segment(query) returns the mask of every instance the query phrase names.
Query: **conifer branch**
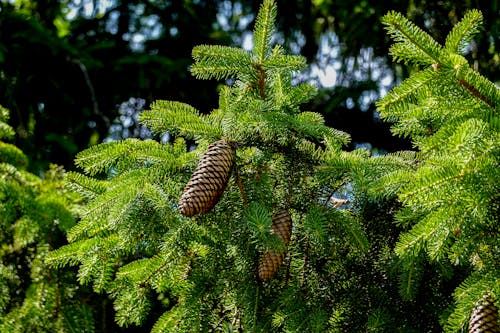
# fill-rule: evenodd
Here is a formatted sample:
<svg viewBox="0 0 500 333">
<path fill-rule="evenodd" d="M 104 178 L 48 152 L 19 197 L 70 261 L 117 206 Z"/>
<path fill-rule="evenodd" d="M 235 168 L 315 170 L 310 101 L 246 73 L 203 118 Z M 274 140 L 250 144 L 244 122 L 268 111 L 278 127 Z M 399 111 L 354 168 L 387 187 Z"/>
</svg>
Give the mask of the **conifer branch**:
<svg viewBox="0 0 500 333">
<path fill-rule="evenodd" d="M 382 18 L 382 23 L 385 25 L 389 35 L 394 39 L 397 44 L 395 45 L 404 45 L 402 49 L 391 49 L 391 53 L 398 59 L 406 59 L 410 61 L 418 59 L 424 64 L 430 65 L 434 63 L 439 63 L 441 56 L 441 46 L 429 35 L 414 24 L 401 14 L 393 11 L 391 11 Z"/>
<path fill-rule="evenodd" d="M 278 53 L 278 51 L 273 51 L 273 56 L 266 60 L 262 65 L 263 69 L 268 70 L 278 70 L 285 71 L 283 70 L 292 71 L 299 71 L 303 69 L 307 65 L 306 58 L 301 56 L 291 55 L 286 55 Z"/>
<path fill-rule="evenodd" d="M 153 103 L 150 110 L 142 112 L 139 119 L 141 123 L 150 128 L 156 133 L 162 134 L 168 132 L 174 135 L 179 135 L 189 139 L 201 136 L 220 138 L 222 135 L 221 120 L 215 113 L 208 116 L 201 115 L 199 111 L 193 107 L 185 103 L 170 101 L 162 101 L 160 100 Z"/>
<path fill-rule="evenodd" d="M 66 186 L 73 191 L 78 193 L 87 199 L 95 199 L 98 195 L 103 194 L 106 190 L 107 185 L 107 181 L 97 180 L 75 172 L 68 172 L 66 175 L 67 181 Z"/>
<path fill-rule="evenodd" d="M 489 106 L 493 108 L 495 108 L 495 105 L 493 105 L 492 101 L 491 101 L 481 94 L 478 89 L 477 89 L 464 80 L 463 79 L 459 79 L 458 82 L 459 84 L 469 90 L 472 95 L 477 98 L 481 100 Z"/>
<path fill-rule="evenodd" d="M 382 112 L 382 116 L 390 121 L 394 121 L 399 119 L 398 114 L 404 112 L 408 104 L 414 101 L 416 94 L 424 87 L 436 79 L 437 75 L 433 69 L 429 68 L 418 72 L 405 80 L 399 85 L 394 88 L 384 97 L 376 103 L 378 109 Z"/>
<path fill-rule="evenodd" d="M 498 182 L 498 173 L 490 170 L 492 165 L 498 166 L 498 151 L 493 147 L 498 145 L 497 125 L 497 107 L 500 100 L 500 91 L 496 85 L 471 69 L 464 57 L 457 52 L 464 52 L 466 45 L 479 30 L 483 16 L 477 11 L 470 11 L 446 38 L 445 49 L 439 49 L 431 42 L 426 48 L 418 42 L 424 40 L 424 35 L 408 23 L 396 24 L 397 14 L 389 13 L 388 29 L 398 44 L 392 49 L 397 60 L 426 65 L 427 57 L 434 61 L 432 66 L 413 74 L 378 103 L 384 118 L 397 122 L 393 130 L 409 137 L 420 151 L 410 167 L 401 165 L 382 176 L 377 182 L 385 184 L 387 193 L 397 194 L 403 207 L 397 214 L 398 222 L 404 226 L 411 226 L 410 231 L 402 233 L 394 251 L 402 261 L 401 293 L 404 297 L 413 296 L 426 260 L 433 264 L 440 264 L 448 260 L 443 276 L 450 276 L 452 265 L 470 265 L 473 272 L 469 280 L 474 286 L 465 293 L 455 293 L 458 306 L 445 325 L 447 333 L 465 329 L 472 308 L 479 298 L 488 293 L 496 282 L 491 281 L 478 283 L 478 277 L 488 276 L 498 278 L 496 266 L 497 255 L 492 254 L 490 248 L 496 241 L 491 239 L 491 228 L 496 229 L 491 223 L 498 213 L 498 205 L 492 204 L 491 200 L 498 201 L 498 188 L 492 189 L 490 184 Z M 423 52 L 412 54 L 415 47 Z"/>
<path fill-rule="evenodd" d="M 446 39 L 445 46 L 446 50 L 452 53 L 462 53 L 465 51 L 467 44 L 471 41 L 475 34 L 479 32 L 481 27 L 483 23 L 483 18 L 482 13 L 477 10 L 469 10 L 464 16 L 461 21 L 454 26 L 452 30 L 448 35 Z"/>
<path fill-rule="evenodd" d="M 406 257 L 401 260 L 402 269 L 403 269 L 400 275 L 400 292 L 403 297 L 403 299 L 410 300 L 414 299 L 415 295 L 420 283 L 422 272 L 421 262 L 420 257 L 417 252 L 414 256 L 410 257 Z"/>
<path fill-rule="evenodd" d="M 455 66 L 456 73 L 456 77 L 459 84 L 466 89 L 475 97 L 479 99 L 492 108 L 496 110 L 498 103 L 493 101 L 500 101 L 500 91 L 498 87 L 490 81 L 485 78 L 475 71 L 468 66 Z"/>
<path fill-rule="evenodd" d="M 411 197 L 450 182 L 455 181 L 457 182 L 463 178 L 471 170 L 447 163 L 443 166 L 439 167 L 430 166 L 422 167 L 417 174 L 418 175 L 411 185 L 411 190 L 407 188 L 404 189 L 401 194 L 401 200 L 407 200 Z"/>
<path fill-rule="evenodd" d="M 195 61 L 190 70 L 195 77 L 202 79 L 209 79 L 214 78 L 218 80 L 233 77 L 240 75 L 252 73 L 251 59 L 251 55 L 246 51 L 238 48 L 222 46 L 217 46 L 201 45 L 193 48 L 192 55 Z"/>
<path fill-rule="evenodd" d="M 270 43 L 272 36 L 274 32 L 274 24 L 276 16 L 277 10 L 276 5 L 273 0 L 264 0 L 264 2 L 262 3 L 257 16 L 254 31 L 254 43 L 253 52 L 256 57 L 257 64 L 262 65 L 271 52 Z"/>
</svg>

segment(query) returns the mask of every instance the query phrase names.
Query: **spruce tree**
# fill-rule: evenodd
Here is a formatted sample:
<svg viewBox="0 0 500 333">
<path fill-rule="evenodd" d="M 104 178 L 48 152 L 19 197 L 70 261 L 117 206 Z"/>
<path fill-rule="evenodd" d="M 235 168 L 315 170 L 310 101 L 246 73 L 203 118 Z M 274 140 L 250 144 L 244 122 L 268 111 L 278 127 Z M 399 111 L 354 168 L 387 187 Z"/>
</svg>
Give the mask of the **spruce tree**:
<svg viewBox="0 0 500 333">
<path fill-rule="evenodd" d="M 471 10 L 448 36 L 444 47 L 398 13 L 391 12 L 382 19 L 395 43 L 390 50 L 396 61 L 412 66 L 412 75 L 377 103 L 383 119 L 393 123 L 393 133 L 412 139 L 415 150 L 374 157 L 367 150 L 343 151 L 349 135 L 326 126 L 320 114 L 301 110 L 314 96 L 316 89 L 293 76 L 305 66 L 304 57 L 287 55 L 281 46 L 272 44 L 277 7 L 272 0 L 265 0 L 256 19 L 252 52 L 230 47 L 201 45 L 194 48 L 192 74 L 199 78 L 225 80 L 226 85 L 220 87 L 218 109 L 203 113 L 181 101 L 156 101 L 139 119 L 161 138 L 167 131 L 173 139 L 169 142 L 131 139 L 98 145 L 81 152 L 75 161 L 83 173 L 68 173 L 69 187 L 86 202 L 78 223 L 67 233 L 69 244 L 50 253 L 46 262 L 56 268 L 66 265 L 78 266 L 78 281 L 113 297 L 117 323 L 122 326 L 139 325 L 154 332 L 226 331 L 265 332 L 388 332 L 459 331 L 483 329 L 483 318 L 494 321 L 500 286 L 498 261 L 499 152 L 498 88 L 471 68 L 464 57 L 474 34 L 480 30 L 482 15 Z"/>
<path fill-rule="evenodd" d="M 53 266 L 78 265 L 79 282 L 91 284 L 96 292 L 108 292 L 113 299 L 117 322 L 122 326 L 145 325 L 151 309 L 162 309 L 151 332 L 267 331 L 320 332 L 331 326 L 332 300 L 328 295 L 337 266 L 330 264 L 330 256 L 340 257 L 368 250 L 368 243 L 353 210 L 348 209 L 338 189 L 344 186 L 341 172 L 324 183 L 317 167 L 330 156 L 339 154 L 350 138 L 347 134 L 326 126 L 320 114 L 302 110 L 301 106 L 315 95 L 314 87 L 306 83 L 297 83 L 293 75 L 305 67 L 305 58 L 286 54 L 280 45 L 273 46 L 274 25 L 277 9 L 273 1 L 265 0 L 256 18 L 252 52 L 233 47 L 200 45 L 194 48 L 191 73 L 201 79 L 224 79 L 228 84 L 220 87 L 218 108 L 205 115 L 184 102 L 158 100 L 140 116 L 141 122 L 158 135 L 168 132 L 174 139 L 170 142 L 130 139 L 93 146 L 77 155 L 76 163 L 84 173 L 69 173 L 70 187 L 81 195 L 87 202 L 78 224 L 67 233 L 70 244 L 52 252 L 48 261 Z"/>
<path fill-rule="evenodd" d="M 383 119 L 393 123 L 394 134 L 410 138 L 415 148 L 415 153 L 406 154 L 406 163 L 385 172 L 374 184 L 387 197 L 396 196 L 402 206 L 395 215 L 396 221 L 404 229 L 394 249 L 401 266 L 401 294 L 408 299 L 418 298 L 419 285 L 424 283 L 424 267 L 430 264 L 440 268 L 435 274 L 450 276 L 460 271 L 465 278 L 454 292 L 455 304 L 442 314 L 445 332 L 464 332 L 474 310 L 488 297 L 492 309 L 500 303 L 500 226 L 499 221 L 500 191 L 499 145 L 500 141 L 499 119 L 500 91 L 496 85 L 478 73 L 466 59 L 472 37 L 481 30 L 482 16 L 480 12 L 472 10 L 451 31 L 442 45 L 399 13 L 390 12 L 382 20 L 394 42 L 390 51 L 396 61 L 413 66 L 412 75 L 377 103 Z M 477 312 L 471 321 L 478 317 Z"/>
<path fill-rule="evenodd" d="M 23 332 L 93 332 L 94 321 L 91 307 L 87 304 L 81 303 L 85 294 L 78 285 L 75 272 L 70 270 L 60 271 L 48 269 L 44 257 L 53 249 L 65 243 L 64 234 L 76 223 L 71 209 L 76 207 L 75 197 L 63 188 L 64 174 L 62 168 L 55 166 L 46 171 L 43 179 L 25 171 L 28 164 L 27 158 L 20 149 L 8 142 L 14 135 L 14 130 L 6 123 L 10 113 L 4 108 L 0 106 L 0 174 L 0 331 L 4 333 Z"/>
</svg>

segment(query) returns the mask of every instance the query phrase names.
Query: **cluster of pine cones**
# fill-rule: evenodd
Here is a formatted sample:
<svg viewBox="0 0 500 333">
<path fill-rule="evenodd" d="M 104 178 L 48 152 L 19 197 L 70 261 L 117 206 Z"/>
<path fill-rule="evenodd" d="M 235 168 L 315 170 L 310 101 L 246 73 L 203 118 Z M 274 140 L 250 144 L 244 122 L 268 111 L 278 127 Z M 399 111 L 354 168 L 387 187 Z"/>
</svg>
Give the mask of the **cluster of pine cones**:
<svg viewBox="0 0 500 333">
<path fill-rule="evenodd" d="M 220 140 L 211 144 L 201 158 L 192 176 L 185 187 L 179 202 L 179 212 L 187 217 L 208 212 L 217 204 L 225 189 L 230 176 L 234 158 L 233 149 L 229 143 L 224 140 Z M 468 333 L 500 333 L 500 327 L 498 321 L 498 310 L 491 299 L 487 297 L 474 309 L 469 322 Z M 258 279 L 265 280 L 271 278 L 279 269 L 284 259 L 285 251 L 274 253 L 268 251 L 262 256 L 258 269 Z M 292 225 L 292 219 L 287 209 L 282 209 L 273 214 L 271 231 L 281 238 L 286 248 L 290 240 Z"/>
<path fill-rule="evenodd" d="M 180 213 L 187 217 L 208 212 L 217 204 L 225 189 L 230 175 L 233 162 L 233 149 L 229 143 L 224 140 L 220 140 L 211 144 L 201 158 L 192 176 L 186 185 L 179 202 L 179 209 Z M 266 252 L 261 261 L 258 268 L 258 277 L 262 280 L 266 280 L 270 278 L 277 272 L 283 261 L 285 255 L 284 251 L 277 253 Z M 287 210 L 283 209 L 273 215 L 272 232 L 279 236 L 287 247 L 291 235 L 292 221 L 290 215 Z"/>
</svg>

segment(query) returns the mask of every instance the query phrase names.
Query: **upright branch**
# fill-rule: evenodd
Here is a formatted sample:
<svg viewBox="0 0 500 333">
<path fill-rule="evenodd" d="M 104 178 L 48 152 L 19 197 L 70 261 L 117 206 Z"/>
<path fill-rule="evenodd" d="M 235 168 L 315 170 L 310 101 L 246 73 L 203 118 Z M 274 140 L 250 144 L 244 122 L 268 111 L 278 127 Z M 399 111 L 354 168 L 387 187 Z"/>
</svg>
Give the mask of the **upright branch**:
<svg viewBox="0 0 500 333">
<path fill-rule="evenodd" d="M 69 233 L 70 244 L 52 252 L 48 261 L 53 265 L 79 265 L 79 276 L 82 282 L 92 284 L 95 290 L 109 292 L 114 299 L 117 323 L 122 326 L 144 324 L 152 308 L 162 312 L 152 332 L 171 332 L 232 330 L 237 326 L 243 331 L 328 331 L 328 320 L 315 320 L 331 312 L 331 303 L 320 296 L 332 286 L 332 268 L 305 275 L 305 270 L 325 261 L 328 254 L 319 250 L 346 239 L 343 250 L 364 251 L 368 242 L 352 211 L 338 211 L 331 205 L 319 206 L 323 191 L 333 191 L 320 183 L 317 166 L 328 156 L 336 154 L 349 140 L 349 135 L 328 127 L 320 114 L 300 109 L 317 91 L 309 83 L 293 84 L 293 76 L 306 65 L 304 57 L 286 54 L 283 48 L 272 43 L 277 8 L 273 0 L 264 0 L 256 19 L 252 52 L 228 46 L 201 45 L 193 48 L 191 73 L 201 79 L 232 80 L 220 90 L 218 109 L 201 112 L 188 104 L 176 101 L 156 101 L 140 115 L 140 121 L 159 136 L 167 132 L 176 138 L 173 142 L 163 143 L 152 140 L 129 139 L 95 146 L 78 154 L 76 163 L 84 173 L 70 173 L 71 188 L 82 195 L 87 202 L 80 221 Z M 288 324 L 276 323 L 274 318 L 282 313 L 300 317 Z M 291 253 L 288 270 L 282 267 L 286 253 Z M 301 266 L 304 256 L 312 265 Z M 310 239 L 305 247 L 302 239 Z M 284 301 L 290 296 L 294 302 Z"/>
</svg>

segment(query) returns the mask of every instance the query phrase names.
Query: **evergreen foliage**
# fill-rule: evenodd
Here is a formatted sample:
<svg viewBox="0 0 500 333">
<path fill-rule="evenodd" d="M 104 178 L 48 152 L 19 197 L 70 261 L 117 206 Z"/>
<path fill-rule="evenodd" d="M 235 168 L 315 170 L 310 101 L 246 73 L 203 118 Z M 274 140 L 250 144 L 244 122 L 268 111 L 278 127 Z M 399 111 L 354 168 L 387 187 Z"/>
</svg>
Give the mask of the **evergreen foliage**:
<svg viewBox="0 0 500 333">
<path fill-rule="evenodd" d="M 405 298 L 413 299 L 422 277 L 425 264 L 449 266 L 448 272 L 460 269 L 467 272 L 467 277 L 454 292 L 456 304 L 445 321 L 444 329 L 448 332 L 465 331 L 473 307 L 486 295 L 490 295 L 498 303 L 500 299 L 500 234 L 499 216 L 500 190 L 499 145 L 500 141 L 498 105 L 500 101 L 500 92 L 496 85 L 477 73 L 468 63 L 466 57 L 468 43 L 481 28 L 482 14 L 474 10 L 466 14 L 449 34 L 443 47 L 399 13 L 390 12 L 382 20 L 395 43 L 391 49 L 391 53 L 396 61 L 414 65 L 416 69 L 411 76 L 377 103 L 383 119 L 394 122 L 393 130 L 395 134 L 411 138 L 417 153 L 407 159 L 407 166 L 393 169 L 378 179 L 376 187 L 389 196 L 396 195 L 403 207 L 396 213 L 396 220 L 404 229 L 395 247 L 395 252 L 405 268 L 401 291 Z"/>
<path fill-rule="evenodd" d="M 70 244 L 50 253 L 48 262 L 51 266 L 78 265 L 79 282 L 92 284 L 95 291 L 109 293 L 114 300 L 117 321 L 121 326 L 144 325 L 152 308 L 161 308 L 163 313 L 151 328 L 152 332 L 225 331 L 322 331 L 331 326 L 332 299 L 324 295 L 331 288 L 338 266 L 328 264 L 333 256 L 339 257 L 367 251 L 368 241 L 353 211 L 348 209 L 339 210 L 330 199 L 343 185 L 341 177 L 324 185 L 317 167 L 329 156 L 341 154 L 341 147 L 349 142 L 349 135 L 326 126 L 320 114 L 301 110 L 300 106 L 314 97 L 315 89 L 308 84 L 293 84 L 293 74 L 305 67 L 305 58 L 286 55 L 282 47 L 271 45 L 277 8 L 273 1 L 266 0 L 261 7 L 254 30 L 254 48 L 252 52 L 227 47 L 203 45 L 193 48 L 194 63 L 190 70 L 200 79 L 231 79 L 232 84 L 221 88 L 218 108 L 206 116 L 184 102 L 156 101 L 139 119 L 156 134 L 170 133 L 178 137 L 171 143 L 161 143 L 151 140 L 142 141 L 131 139 L 99 145 L 80 153 L 75 161 L 86 174 L 69 173 L 70 187 L 82 194 L 87 203 L 80 216 L 81 221 L 67 233 Z M 235 159 L 230 179 L 219 201 L 211 211 L 190 218 L 180 215 L 178 205 L 183 189 L 209 144 L 222 139 L 235 147 Z M 265 281 L 258 280 L 259 259 L 267 252 L 276 253 L 284 250 L 283 240 L 271 231 L 272 215 L 284 208 L 290 212 L 293 229 L 283 264 L 273 277 Z"/>
<path fill-rule="evenodd" d="M 53 165 L 45 174 L 44 180 L 26 171 L 27 159 L 23 152 L 9 142 L 0 141 L 0 304 L 0 331 L 5 333 L 18 332 L 93 332 L 94 321 L 91 307 L 82 302 L 82 292 L 76 281 L 75 272 L 67 271 L 49 270 L 44 259 L 53 248 L 58 247 L 64 242 L 64 235 L 75 223 L 74 216 L 70 209 L 75 206 L 74 196 L 63 188 L 64 170 Z M 7 123 L 9 112 L 0 106 L 0 138 L 4 140 L 13 138 L 14 131 Z"/>
<path fill-rule="evenodd" d="M 112 297 L 118 325 L 125 327 L 136 325 L 153 332 L 230 331 L 251 332 L 401 332 L 466 331 L 472 314 L 485 296 L 498 308 L 500 290 L 499 261 L 499 141 L 498 87 L 469 67 L 466 57 L 471 39 L 481 30 L 482 14 L 471 10 L 446 38 L 444 46 L 399 13 L 389 12 L 382 20 L 395 43 L 390 51 L 396 61 L 412 66 L 412 74 L 377 103 L 383 119 L 393 124 L 393 134 L 412 139 L 415 150 L 371 157 L 367 150 L 342 151 L 350 136 L 327 126 L 320 114 L 303 110 L 303 105 L 315 96 L 314 86 L 299 82 L 293 76 L 305 66 L 304 57 L 287 55 L 281 46 L 272 44 L 277 10 L 273 0 L 265 0 L 256 19 L 252 52 L 232 47 L 204 45 L 194 47 L 191 73 L 199 79 L 225 79 L 227 84 L 220 88 L 218 108 L 208 114 L 180 101 L 155 101 L 139 120 L 157 135 L 171 134 L 172 142 L 130 139 L 94 146 L 78 154 L 76 161 L 83 173 L 67 173 L 68 188 L 79 194 L 85 205 L 79 212 L 80 221 L 67 232 L 68 245 L 51 251 L 45 261 L 50 267 L 78 266 L 78 281 Z M 190 178 L 203 179 L 204 194 L 196 189 L 188 193 L 186 200 L 200 204 L 215 190 L 216 203 L 207 210 L 181 214 L 186 184 L 196 187 L 202 182 L 190 183 Z M 11 178 L 22 179 L 15 165 L 4 167 Z M 87 308 L 80 309 L 79 324 L 90 318 Z M 223 152 L 211 149 L 223 142 Z"/>
</svg>

